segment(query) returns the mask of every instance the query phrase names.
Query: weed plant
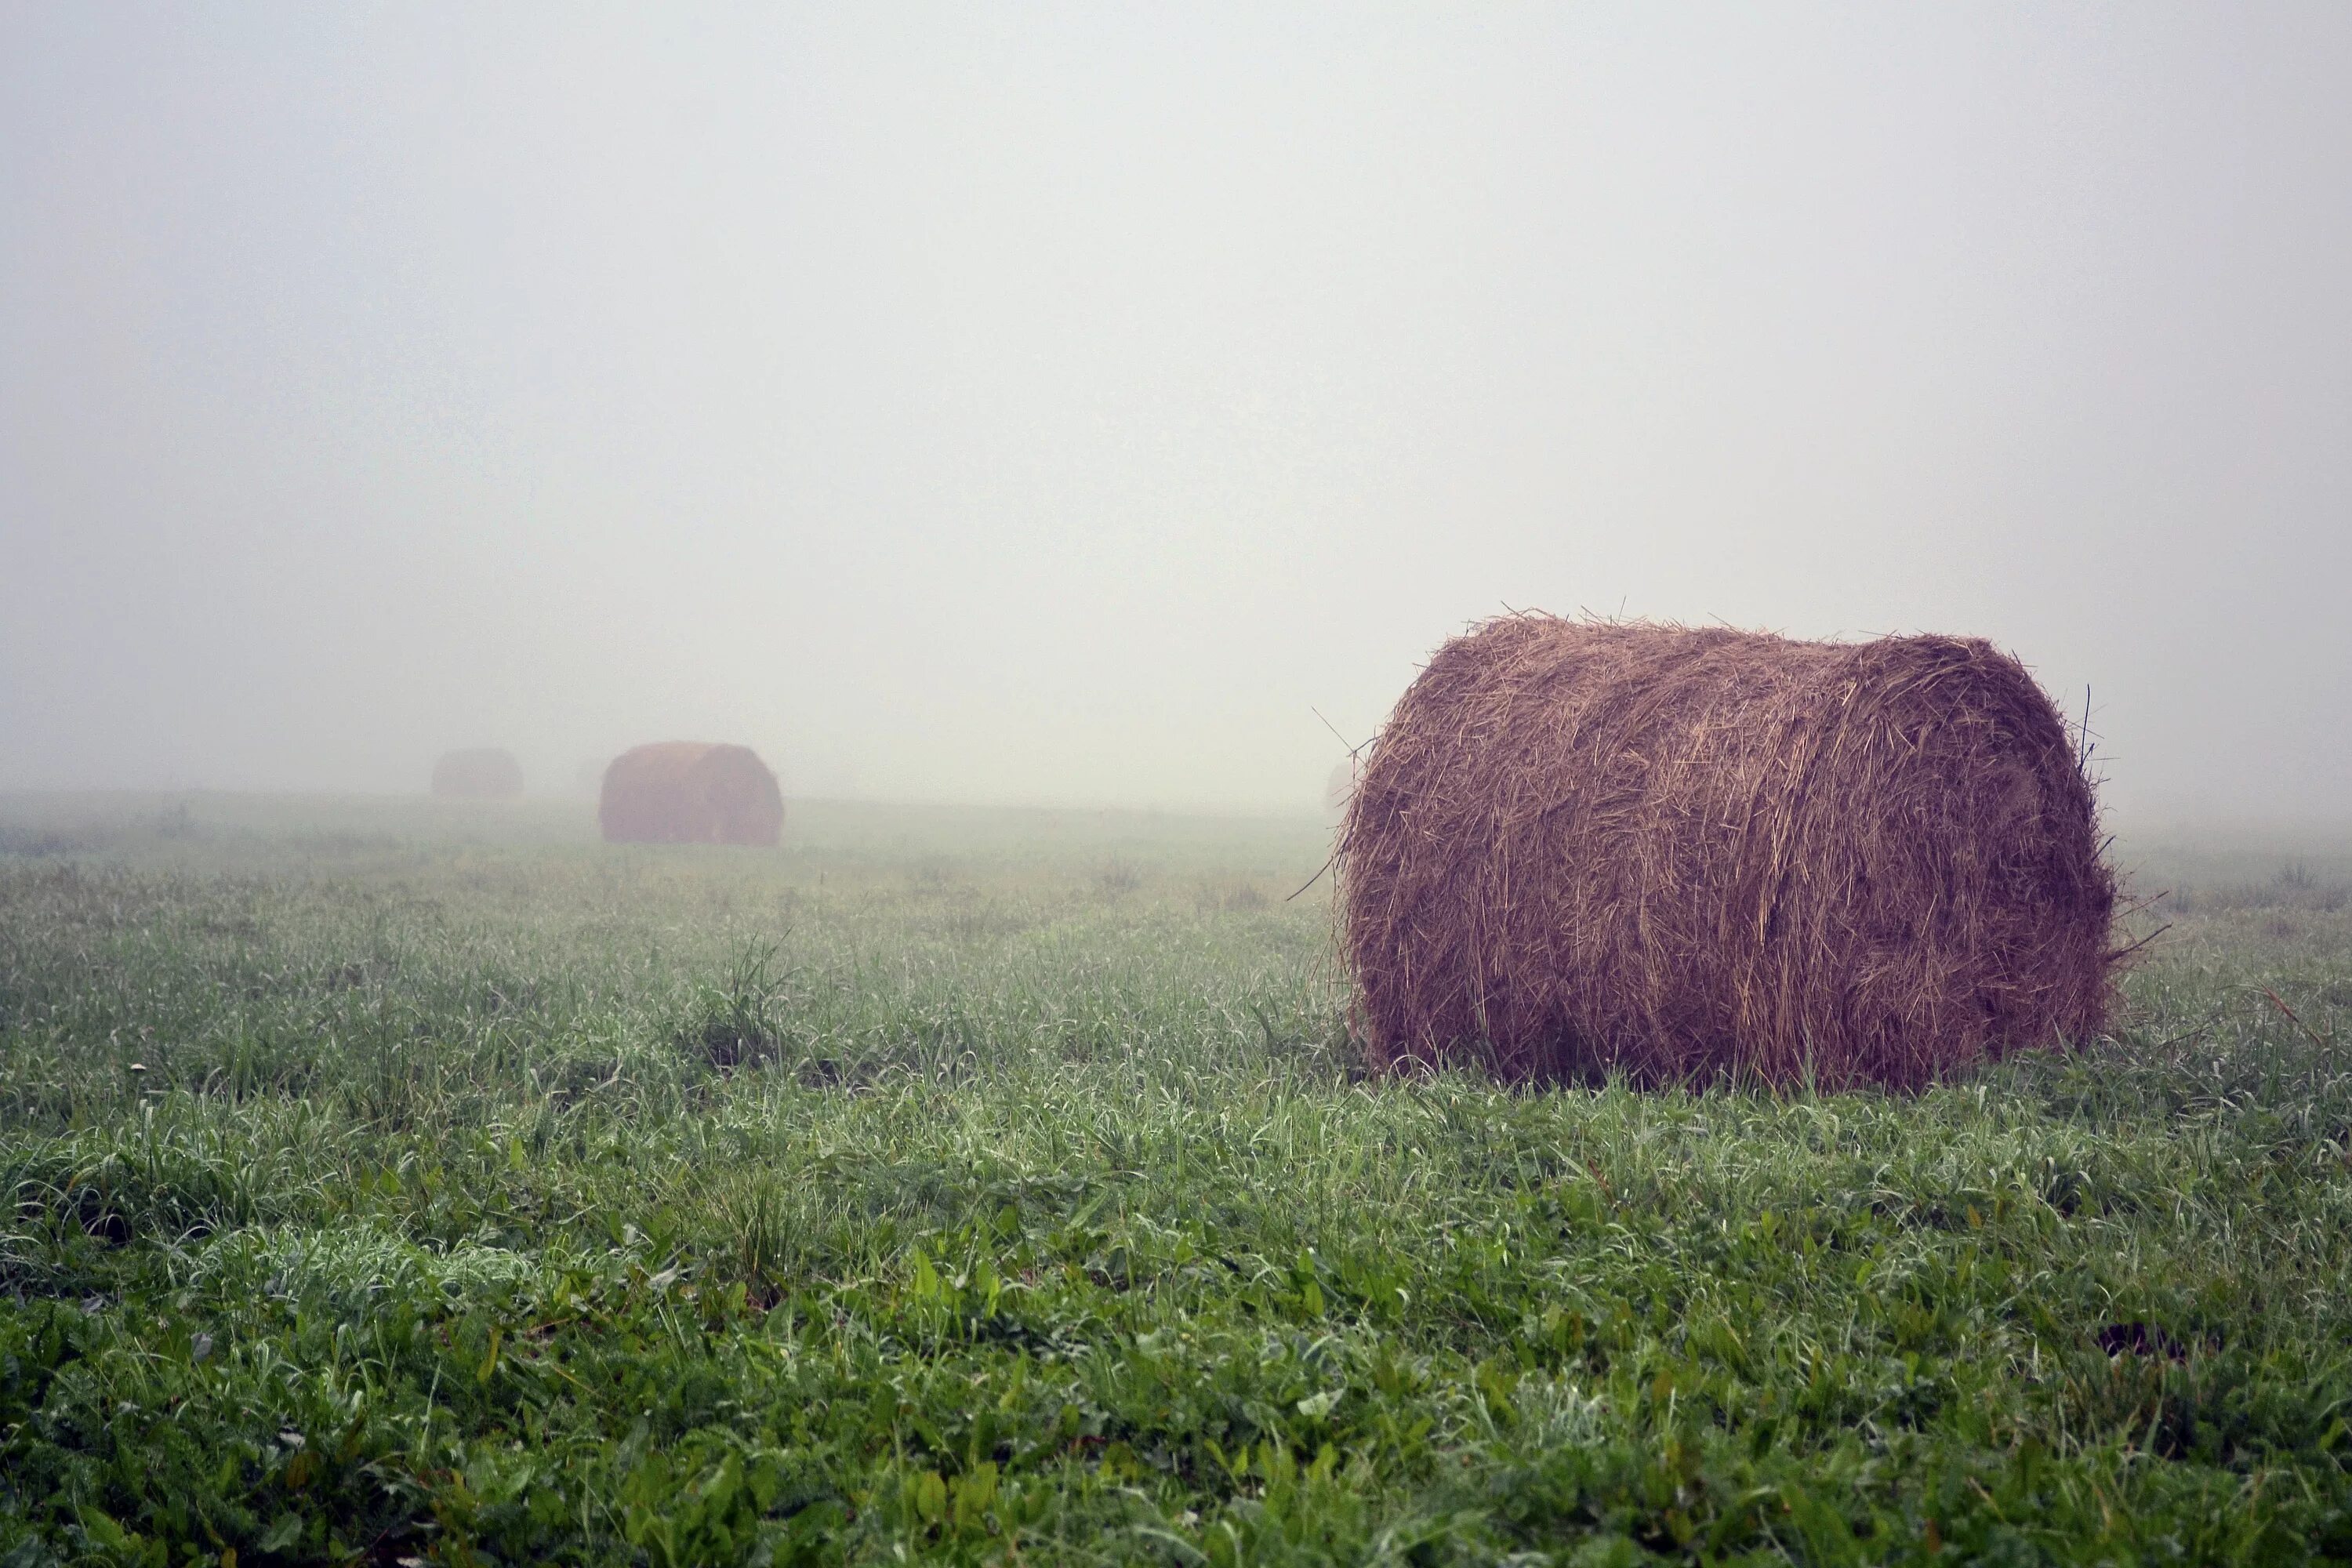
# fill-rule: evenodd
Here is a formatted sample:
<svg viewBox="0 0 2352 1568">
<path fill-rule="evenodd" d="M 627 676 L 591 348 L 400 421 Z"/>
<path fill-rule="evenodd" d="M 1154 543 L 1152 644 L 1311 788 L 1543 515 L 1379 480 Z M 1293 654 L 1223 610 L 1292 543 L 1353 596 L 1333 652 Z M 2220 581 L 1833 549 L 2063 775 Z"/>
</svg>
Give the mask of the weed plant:
<svg viewBox="0 0 2352 1568">
<path fill-rule="evenodd" d="M 1755 1090 L 1508 1092 L 1470 1077 L 1365 1082 L 1345 1039 L 1321 889 L 1286 902 L 1326 850 L 1315 826 L 797 806 L 782 851 L 602 847 L 576 812 L 202 801 L 0 812 L 0 1563 L 1142 1563 L 2294 1562 L 2352 1558 L 2352 914 L 2323 897 L 2210 900 L 2150 947 L 2116 1037 L 1906 1098 Z"/>
</svg>

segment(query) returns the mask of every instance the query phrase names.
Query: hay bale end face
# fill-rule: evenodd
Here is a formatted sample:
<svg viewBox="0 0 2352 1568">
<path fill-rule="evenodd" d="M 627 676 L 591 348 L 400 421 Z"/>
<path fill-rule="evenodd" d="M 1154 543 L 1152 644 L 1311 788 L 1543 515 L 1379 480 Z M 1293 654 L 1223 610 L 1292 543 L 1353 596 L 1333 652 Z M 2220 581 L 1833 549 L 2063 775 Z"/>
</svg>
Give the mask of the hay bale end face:
<svg viewBox="0 0 2352 1568">
<path fill-rule="evenodd" d="M 2082 1039 L 2103 1028 L 2111 992 L 2114 878 L 2101 858 L 2095 803 L 2063 717 L 2020 664 L 1979 640 L 1930 636 L 1828 645 L 1727 630 L 1570 620 L 1528 615 L 1492 621 L 1442 647 L 1401 701 L 1369 756 L 1340 832 L 1341 940 L 1356 979 L 1355 1025 L 1374 1064 L 1389 1068 L 1473 1058 L 1512 1079 L 1580 1080 L 1615 1070 L 1652 1085 L 1737 1073 L 1770 1081 L 1911 1088 L 2015 1049 Z"/>
<path fill-rule="evenodd" d="M 636 747 L 617 757 L 604 772 L 598 821 L 606 842 L 693 843 L 773 846 L 780 841 L 784 809 L 775 777 L 753 752 L 741 745 L 667 742 Z"/>
<path fill-rule="evenodd" d="M 524 791 L 524 778 L 519 763 L 510 752 L 495 747 L 450 751 L 437 759 L 432 773 L 431 794 L 437 798 L 476 800 L 501 800 L 518 798 Z"/>
</svg>

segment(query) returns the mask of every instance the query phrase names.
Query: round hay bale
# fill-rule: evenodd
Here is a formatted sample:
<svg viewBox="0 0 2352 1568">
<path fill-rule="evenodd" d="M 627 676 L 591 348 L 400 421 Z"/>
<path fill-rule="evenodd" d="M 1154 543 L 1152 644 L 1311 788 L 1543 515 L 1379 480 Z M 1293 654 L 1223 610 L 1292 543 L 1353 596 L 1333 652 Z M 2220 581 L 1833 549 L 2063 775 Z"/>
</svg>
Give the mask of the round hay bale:
<svg viewBox="0 0 2352 1568">
<path fill-rule="evenodd" d="M 1928 636 L 1830 645 L 1755 633 L 1522 616 L 1490 621 L 1441 648 L 1399 703 L 1368 758 L 1340 832 L 1341 941 L 1358 985 L 1353 1021 L 1373 1063 L 1385 1068 L 1475 1058 L 1509 1079 L 1585 1079 L 1613 1071 L 1651 1085 L 1736 1073 L 1771 1081 L 1909 1088 L 2014 1049 L 2081 1039 L 2102 1029 L 2110 1000 L 2115 881 L 2102 857 L 2094 795 L 2061 714 L 2019 663 L 1980 640 Z"/>
<path fill-rule="evenodd" d="M 598 822 L 606 842 L 693 843 L 773 846 L 779 843 L 784 811 L 776 778 L 752 751 L 740 745 L 675 742 L 637 746 L 614 760 L 603 774 Z"/>
<path fill-rule="evenodd" d="M 510 752 L 499 748 L 474 748 L 448 752 L 437 759 L 432 773 L 431 794 L 439 798 L 475 800 L 501 800 L 517 798 L 523 793 L 524 782 L 521 767 Z"/>
</svg>

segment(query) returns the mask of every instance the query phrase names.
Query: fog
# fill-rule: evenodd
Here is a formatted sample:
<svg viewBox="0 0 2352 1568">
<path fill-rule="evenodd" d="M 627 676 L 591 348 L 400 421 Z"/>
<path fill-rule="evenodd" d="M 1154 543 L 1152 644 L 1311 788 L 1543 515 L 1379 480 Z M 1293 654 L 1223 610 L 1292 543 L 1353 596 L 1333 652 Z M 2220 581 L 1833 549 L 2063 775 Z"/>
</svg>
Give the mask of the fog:
<svg viewBox="0 0 2352 1568">
<path fill-rule="evenodd" d="M 1812 637 L 1931 629 L 1991 637 L 2092 719 L 2118 810 L 2161 817 L 2347 816 L 2352 697 L 2352 6 L 1528 7 L 76 7 L 22 3 L 0 12 L 0 787 L 417 790 L 444 747 L 509 745 L 541 792 L 637 740 L 745 741 L 800 795 L 1304 811 L 1443 638 L 1508 606 L 1725 622 Z"/>
</svg>

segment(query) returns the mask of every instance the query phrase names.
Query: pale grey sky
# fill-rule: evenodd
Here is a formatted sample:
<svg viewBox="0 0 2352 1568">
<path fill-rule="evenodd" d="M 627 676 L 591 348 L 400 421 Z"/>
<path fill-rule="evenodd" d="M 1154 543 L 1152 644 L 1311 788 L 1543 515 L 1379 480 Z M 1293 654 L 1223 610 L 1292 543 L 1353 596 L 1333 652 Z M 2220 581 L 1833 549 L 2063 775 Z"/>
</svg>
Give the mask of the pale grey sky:
<svg viewBox="0 0 2352 1568">
<path fill-rule="evenodd" d="M 73 6 L 0 4 L 0 784 L 417 789 L 444 746 L 507 743 L 541 788 L 639 739 L 726 738 L 757 745 L 801 794 L 1308 809 L 1339 749 L 1310 709 L 1368 734 L 1433 644 L 1505 605 L 1761 625 L 1804 636 L 1927 628 L 1990 636 L 2074 703 L 2093 685 L 2115 800 L 2125 812 L 2347 816 L 2352 712 L 2352 5 L 1542 6 Z"/>
</svg>

